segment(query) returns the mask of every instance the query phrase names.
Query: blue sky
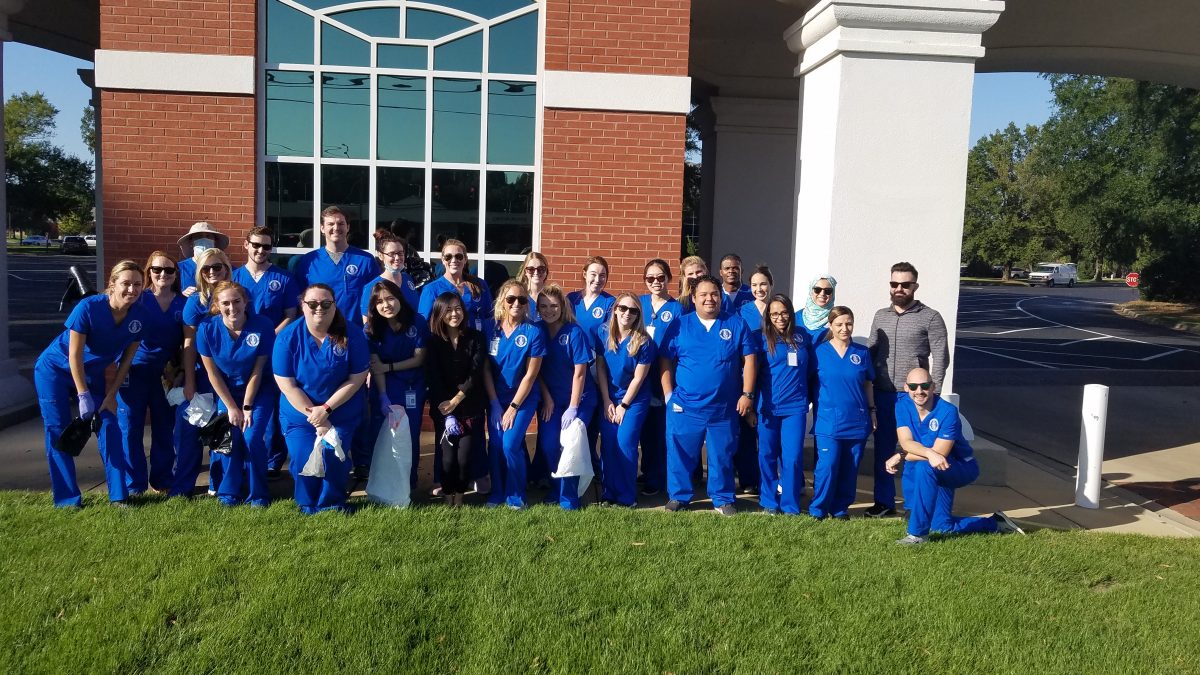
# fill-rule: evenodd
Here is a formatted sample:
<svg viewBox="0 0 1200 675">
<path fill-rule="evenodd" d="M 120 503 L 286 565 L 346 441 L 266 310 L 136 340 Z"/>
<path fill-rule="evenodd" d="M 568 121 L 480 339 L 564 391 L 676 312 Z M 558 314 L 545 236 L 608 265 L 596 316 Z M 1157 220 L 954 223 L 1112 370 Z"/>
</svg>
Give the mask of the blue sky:
<svg viewBox="0 0 1200 675">
<path fill-rule="evenodd" d="M 76 69 L 92 67 L 88 62 L 48 51 L 15 43 L 5 43 L 4 48 L 4 98 L 23 91 L 42 91 L 59 110 L 55 141 L 69 153 L 88 159 L 89 155 L 79 133 L 79 120 L 91 94 L 76 75 Z M 982 137 L 1004 127 L 1011 121 L 1020 125 L 1044 123 L 1052 111 L 1049 84 L 1035 73 L 999 73 L 976 75 L 970 135 L 972 144 Z"/>
</svg>

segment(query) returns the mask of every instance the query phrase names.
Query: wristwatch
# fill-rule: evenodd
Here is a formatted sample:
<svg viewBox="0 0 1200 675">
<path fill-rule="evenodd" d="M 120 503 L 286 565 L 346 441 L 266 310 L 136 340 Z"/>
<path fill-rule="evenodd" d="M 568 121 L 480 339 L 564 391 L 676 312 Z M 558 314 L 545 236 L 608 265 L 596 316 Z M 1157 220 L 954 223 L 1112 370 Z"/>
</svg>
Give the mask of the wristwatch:
<svg viewBox="0 0 1200 675">
<path fill-rule="evenodd" d="M 519 405 L 514 401 L 509 403 L 509 407 L 513 409 L 514 410 L 519 410 Z"/>
<path fill-rule="evenodd" d="M 742 392 L 742 396 L 746 398 L 751 401 L 755 400 L 754 399 L 754 393 L 752 392 Z"/>
<path fill-rule="evenodd" d="M 247 411 L 248 412 L 253 411 L 253 406 L 251 405 L 243 405 L 242 408 L 243 411 Z"/>
<path fill-rule="evenodd" d="M 623 401 L 622 401 L 617 405 L 620 407 L 628 410 L 629 409 L 629 405 Z"/>
</svg>

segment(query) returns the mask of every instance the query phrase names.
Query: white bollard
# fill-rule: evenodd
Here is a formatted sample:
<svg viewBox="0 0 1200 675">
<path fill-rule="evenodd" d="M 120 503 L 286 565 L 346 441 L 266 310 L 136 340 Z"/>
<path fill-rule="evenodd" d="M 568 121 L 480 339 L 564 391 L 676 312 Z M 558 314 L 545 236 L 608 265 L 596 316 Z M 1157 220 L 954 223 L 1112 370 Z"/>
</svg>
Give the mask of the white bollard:
<svg viewBox="0 0 1200 675">
<path fill-rule="evenodd" d="M 1083 508 L 1098 509 L 1099 505 L 1109 391 L 1109 387 L 1097 384 L 1089 384 L 1084 388 L 1077 474 L 1075 503 Z"/>
</svg>

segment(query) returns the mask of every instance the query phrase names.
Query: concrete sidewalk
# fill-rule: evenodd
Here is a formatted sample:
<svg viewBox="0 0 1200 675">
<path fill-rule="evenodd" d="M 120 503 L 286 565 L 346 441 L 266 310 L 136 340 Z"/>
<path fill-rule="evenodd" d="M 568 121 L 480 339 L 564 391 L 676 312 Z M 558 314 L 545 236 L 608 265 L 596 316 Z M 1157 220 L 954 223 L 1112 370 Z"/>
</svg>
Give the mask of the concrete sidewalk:
<svg viewBox="0 0 1200 675">
<path fill-rule="evenodd" d="M 1200 522 L 1108 482 L 1104 485 L 1101 510 L 1089 510 L 1074 505 L 1074 480 L 1054 466 L 1022 453 L 989 452 L 980 454 L 994 461 L 1006 461 L 1007 486 L 972 485 L 957 492 L 955 512 L 959 514 L 987 514 L 1002 509 L 1029 529 L 1043 528 L 1183 537 L 1200 535 Z M 43 431 L 40 418 L 21 423 L 0 432 L 0 489 L 47 491 L 49 482 L 43 446 Z M 1114 461 L 1127 470 L 1118 473 L 1114 463 L 1113 476 L 1135 476 L 1142 481 L 1151 480 L 1155 475 L 1174 476 L 1182 475 L 1174 468 L 1181 459 L 1179 454 L 1149 458 L 1139 464 L 1137 456 Z M 87 491 L 102 496 L 105 491 L 101 463 L 93 440 L 77 460 L 77 472 L 81 486 Z M 432 455 L 428 452 L 423 455 L 418 501 L 439 501 L 428 496 Z M 860 474 L 858 492 L 860 501 L 853 509 L 855 516 L 871 505 L 871 477 Z M 277 499 L 290 497 L 291 481 L 286 479 L 272 484 L 272 492 Z M 740 494 L 737 505 L 741 511 L 750 512 L 758 510 L 756 497 Z M 667 499 L 663 495 L 642 499 L 642 506 L 649 508 L 661 507 Z M 201 474 L 196 494 L 204 494 L 208 475 Z M 701 511 L 708 506 L 707 500 L 697 499 L 692 508 Z M 433 437 L 427 433 L 424 439 L 425 448 L 431 447 Z M 530 496 L 533 503 L 542 495 L 536 491 Z M 359 482 L 353 487 L 359 495 L 363 486 Z M 986 447 L 988 442 L 980 439 L 979 444 Z M 1105 463 L 1106 477 L 1111 464 Z"/>
</svg>

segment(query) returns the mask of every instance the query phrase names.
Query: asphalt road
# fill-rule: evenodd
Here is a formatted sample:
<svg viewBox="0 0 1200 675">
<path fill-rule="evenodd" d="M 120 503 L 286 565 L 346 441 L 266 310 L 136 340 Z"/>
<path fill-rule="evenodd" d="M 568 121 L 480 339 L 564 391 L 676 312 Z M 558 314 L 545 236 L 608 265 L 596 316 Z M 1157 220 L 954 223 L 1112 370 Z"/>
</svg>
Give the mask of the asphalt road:
<svg viewBox="0 0 1200 675">
<path fill-rule="evenodd" d="M 68 268 L 73 265 L 80 267 L 90 281 L 95 279 L 96 256 L 92 255 L 31 255 L 9 254 L 8 260 L 9 308 L 10 355 L 24 367 L 32 367 L 33 362 L 49 342 L 63 330 L 63 323 L 71 309 L 70 305 L 60 312 L 59 305 L 68 281 Z"/>
</svg>

